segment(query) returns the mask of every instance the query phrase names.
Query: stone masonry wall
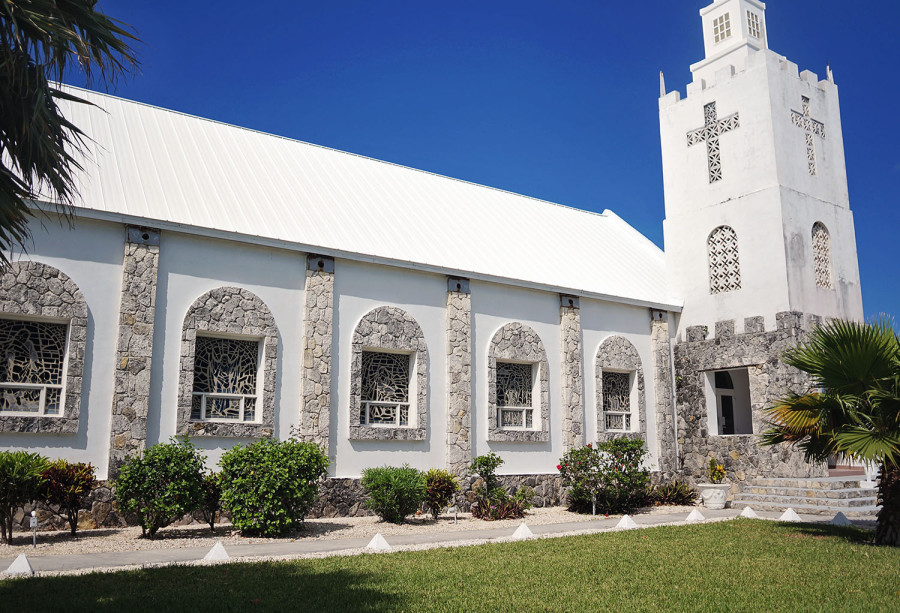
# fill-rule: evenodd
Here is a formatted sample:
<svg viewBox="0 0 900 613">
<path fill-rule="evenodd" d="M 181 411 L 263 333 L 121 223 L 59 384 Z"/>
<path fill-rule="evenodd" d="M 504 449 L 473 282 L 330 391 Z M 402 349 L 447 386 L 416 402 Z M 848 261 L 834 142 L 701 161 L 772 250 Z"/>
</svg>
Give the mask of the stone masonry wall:
<svg viewBox="0 0 900 613">
<path fill-rule="evenodd" d="M 687 340 L 674 346 L 676 381 L 676 404 L 678 420 L 678 440 L 684 475 L 690 481 L 706 481 L 706 466 L 711 456 L 724 463 L 733 493 L 739 490 L 740 484 L 757 476 L 778 477 L 814 477 L 828 474 L 825 465 L 807 463 L 801 453 L 785 445 L 773 447 L 759 447 L 756 437 L 767 428 L 764 409 L 772 405 L 776 399 L 791 391 L 799 393 L 807 391 L 811 382 L 806 374 L 783 363 L 780 359 L 781 354 L 805 338 L 811 326 L 819 321 L 817 317 L 795 312 L 781 312 L 776 315 L 777 326 L 775 331 L 764 331 L 761 318 L 747 318 L 744 334 L 734 335 L 734 320 L 716 324 L 716 337 L 708 340 L 706 327 L 688 327 Z M 753 434 L 721 436 L 708 432 L 706 385 L 707 371 L 746 367 L 749 374 Z"/>
<path fill-rule="evenodd" d="M 560 323 L 561 330 L 562 398 L 562 419 L 563 451 L 566 452 L 584 445 L 584 378 L 582 342 L 582 331 L 579 306 L 577 297 L 561 296 Z"/>
<path fill-rule="evenodd" d="M 304 319 L 303 360 L 301 371 L 302 404 L 300 417 L 299 432 L 302 439 L 317 444 L 328 455 L 330 422 L 331 399 L 330 395 L 331 385 L 334 300 L 334 261 L 330 258 L 310 255 L 307 260 Z"/>
<path fill-rule="evenodd" d="M 656 398 L 656 434 L 658 442 L 658 460 L 660 476 L 666 480 L 673 478 L 678 467 L 673 408 L 673 387 L 671 361 L 671 346 L 667 313 L 659 311 L 651 311 L 651 345 L 652 365 Z"/>
<path fill-rule="evenodd" d="M 471 296 L 469 289 L 468 280 L 450 278 L 448 282 L 447 307 L 447 403 L 448 417 L 447 440 L 447 464 L 449 471 L 460 477 L 465 477 L 472 458 L 471 427 L 471 407 L 472 403 L 471 386 Z"/>
<path fill-rule="evenodd" d="M 21 261 L 12 264 L 9 269 L 0 276 L 0 313 L 13 316 L 22 315 L 38 319 L 65 320 L 69 328 L 68 334 L 67 365 L 64 382 L 64 398 L 62 416 L 0 416 L 0 432 L 35 432 L 59 434 L 71 434 L 78 431 L 82 392 L 88 317 L 88 308 L 82 293 L 75 283 L 66 274 L 51 266 L 32 261 Z"/>
<path fill-rule="evenodd" d="M 114 479 L 126 457 L 140 452 L 144 449 L 147 435 L 147 420 L 149 397 L 159 252 L 159 232 L 155 230 L 129 227 L 126 231 L 126 236 L 119 318 L 119 326 L 112 407 L 108 476 Z"/>
</svg>

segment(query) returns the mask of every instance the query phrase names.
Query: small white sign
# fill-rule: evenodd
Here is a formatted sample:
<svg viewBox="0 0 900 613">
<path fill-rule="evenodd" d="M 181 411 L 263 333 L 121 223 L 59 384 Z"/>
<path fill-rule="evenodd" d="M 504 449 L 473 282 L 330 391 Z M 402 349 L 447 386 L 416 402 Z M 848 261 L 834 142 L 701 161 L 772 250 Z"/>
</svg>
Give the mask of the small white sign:
<svg viewBox="0 0 900 613">
<path fill-rule="evenodd" d="M 38 521 L 36 517 L 31 517 L 30 520 L 30 527 L 32 528 L 36 528 L 38 524 Z"/>
</svg>

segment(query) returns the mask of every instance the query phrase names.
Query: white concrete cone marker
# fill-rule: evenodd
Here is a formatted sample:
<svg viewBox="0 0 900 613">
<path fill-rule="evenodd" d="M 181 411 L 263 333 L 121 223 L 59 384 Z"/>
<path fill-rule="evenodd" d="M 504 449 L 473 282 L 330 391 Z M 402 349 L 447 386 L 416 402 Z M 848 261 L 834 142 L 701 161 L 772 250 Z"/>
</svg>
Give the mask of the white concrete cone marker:
<svg viewBox="0 0 900 613">
<path fill-rule="evenodd" d="M 798 515 L 792 508 L 788 508 L 779 518 L 779 521 L 792 522 L 799 522 L 803 520 Z"/>
<path fill-rule="evenodd" d="M 706 519 L 702 513 L 698 509 L 693 509 L 687 517 L 685 521 L 688 522 L 701 522 Z"/>
<path fill-rule="evenodd" d="M 25 554 L 19 554 L 19 555 L 10 565 L 4 573 L 8 575 L 34 575 L 34 571 Z"/>
<path fill-rule="evenodd" d="M 378 552 L 379 551 L 390 551 L 391 547 L 385 539 L 379 532 L 370 541 L 366 548 L 367 549 Z"/>
<path fill-rule="evenodd" d="M 533 532 L 529 528 L 523 521 L 515 531 L 512 536 L 512 540 L 524 540 L 533 538 L 534 536 Z"/>
<path fill-rule="evenodd" d="M 639 527 L 629 515 L 624 515 L 621 519 L 616 526 L 616 529 L 634 529 Z"/>
<path fill-rule="evenodd" d="M 744 508 L 740 514 L 740 517 L 749 518 L 760 518 L 749 506 Z"/>
<path fill-rule="evenodd" d="M 203 560 L 208 561 L 228 560 L 230 557 L 226 550 L 221 542 L 217 541 L 215 545 L 211 549 L 204 557 Z"/>
<path fill-rule="evenodd" d="M 842 512 L 838 512 L 830 522 L 832 525 L 839 526 L 849 526 L 853 524 Z"/>
</svg>

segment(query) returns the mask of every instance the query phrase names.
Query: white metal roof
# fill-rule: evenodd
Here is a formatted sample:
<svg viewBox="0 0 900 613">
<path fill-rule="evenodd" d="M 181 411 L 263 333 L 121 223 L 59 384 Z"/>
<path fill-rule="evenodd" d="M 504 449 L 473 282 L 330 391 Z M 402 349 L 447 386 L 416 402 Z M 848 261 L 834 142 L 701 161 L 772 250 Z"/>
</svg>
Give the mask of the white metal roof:
<svg viewBox="0 0 900 613">
<path fill-rule="evenodd" d="M 669 294 L 663 251 L 613 213 L 596 214 L 381 161 L 183 114 L 78 88 L 77 93 L 97 106 L 62 103 L 63 112 L 94 141 L 88 144 L 89 158 L 76 179 L 81 198 L 78 215 L 135 222 L 361 260 L 371 261 L 647 305 L 677 307 L 681 303 Z"/>
</svg>

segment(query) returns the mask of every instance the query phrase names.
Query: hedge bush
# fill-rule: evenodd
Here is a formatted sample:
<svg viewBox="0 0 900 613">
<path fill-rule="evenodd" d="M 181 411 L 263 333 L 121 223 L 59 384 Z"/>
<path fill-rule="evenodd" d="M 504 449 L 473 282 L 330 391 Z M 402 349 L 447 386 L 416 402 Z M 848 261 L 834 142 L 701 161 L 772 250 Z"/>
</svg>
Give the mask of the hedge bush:
<svg viewBox="0 0 900 613">
<path fill-rule="evenodd" d="M 43 482 L 42 486 L 41 497 L 48 505 L 52 505 L 58 508 L 57 514 L 67 519 L 72 536 L 76 534 L 78 523 L 78 516 L 80 508 L 91 491 L 95 481 L 95 469 L 91 464 L 79 463 L 72 463 L 61 459 L 49 464 L 42 474 Z"/>
<path fill-rule="evenodd" d="M 232 524 L 246 534 L 269 536 L 283 535 L 300 524 L 316 500 L 319 481 L 326 473 L 329 460 L 317 445 L 290 439 L 281 442 L 265 439 L 246 446 L 237 445 L 224 454 L 220 462 L 222 479 L 222 503 L 230 512 Z"/>
<path fill-rule="evenodd" d="M 115 486 L 119 509 L 126 513 L 136 513 L 143 535 L 152 539 L 157 531 L 184 515 L 197 509 L 201 502 L 203 483 L 203 471 L 205 458 L 186 438 L 177 440 L 173 438 L 170 442 L 153 445 L 137 456 L 129 457 L 122 466 Z"/>
<path fill-rule="evenodd" d="M 43 480 L 43 473 L 47 466 L 48 459 L 38 454 L 22 451 L 0 451 L 0 527 L 3 539 L 7 543 L 11 543 L 14 517 L 17 508 L 40 497 Z"/>
<path fill-rule="evenodd" d="M 426 493 L 425 500 L 425 504 L 435 520 L 437 520 L 441 510 L 446 507 L 450 506 L 453 501 L 455 494 L 460 491 L 460 487 L 457 478 L 452 474 L 445 470 L 439 469 L 431 469 L 425 473 Z"/>
<path fill-rule="evenodd" d="M 203 476 L 203 482 L 201 499 L 199 510 L 204 520 L 209 526 L 211 531 L 215 532 L 215 523 L 218 513 L 221 509 L 222 489 L 222 477 L 221 473 L 208 473 Z"/>
<path fill-rule="evenodd" d="M 603 514 L 628 513 L 648 504 L 649 471 L 641 465 L 646 453 L 643 440 L 619 437 L 593 446 L 589 444 L 584 447 L 569 451 L 561 460 L 558 468 L 568 489 L 569 509 L 578 512 L 591 512 L 595 509 Z"/>
<path fill-rule="evenodd" d="M 365 504 L 366 508 L 372 510 L 384 520 L 393 523 L 402 523 L 405 517 L 415 512 L 426 498 L 427 489 L 425 475 L 416 469 L 405 465 L 401 467 L 385 466 L 365 469 L 362 474 L 362 485 L 368 497 Z"/>
</svg>

